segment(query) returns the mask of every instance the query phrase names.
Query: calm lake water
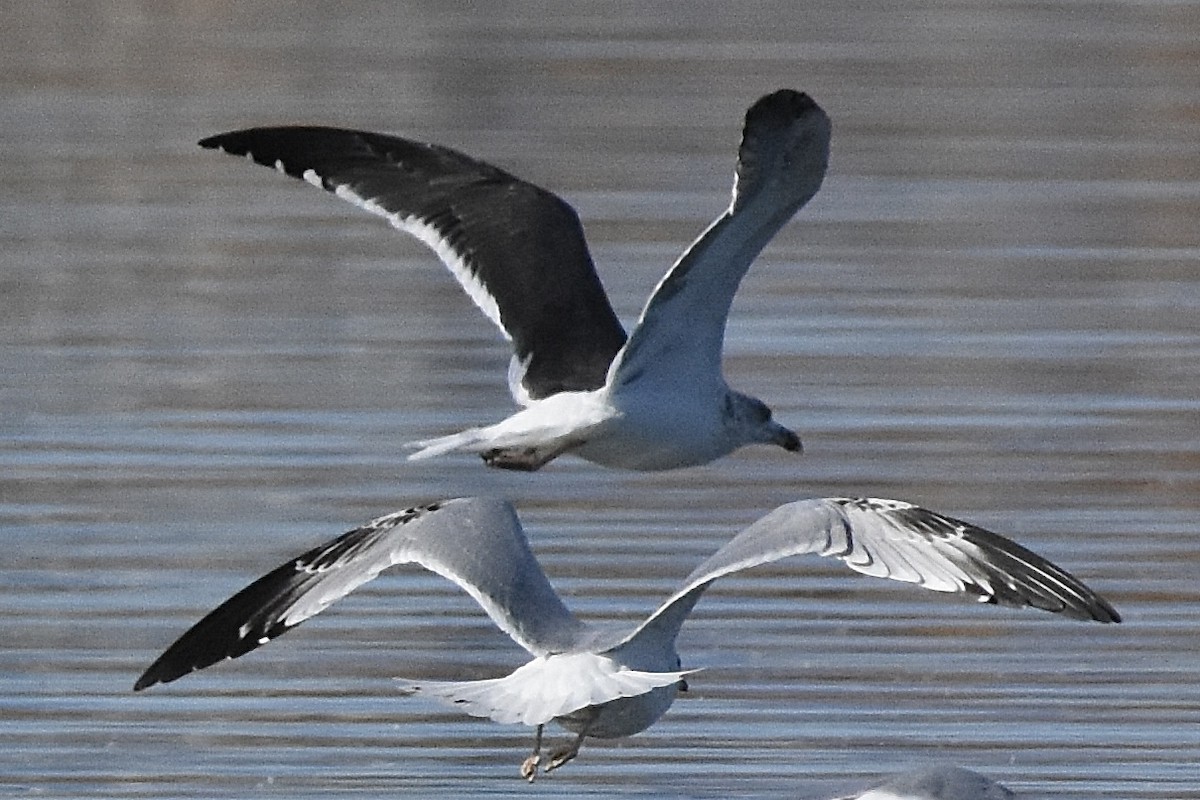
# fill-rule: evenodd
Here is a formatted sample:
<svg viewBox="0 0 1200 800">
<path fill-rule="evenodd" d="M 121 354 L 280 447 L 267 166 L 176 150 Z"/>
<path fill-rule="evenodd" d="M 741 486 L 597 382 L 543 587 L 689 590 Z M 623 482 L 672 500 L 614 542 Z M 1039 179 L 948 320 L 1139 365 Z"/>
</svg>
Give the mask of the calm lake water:
<svg viewBox="0 0 1200 800">
<path fill-rule="evenodd" d="M 1200 7 L 1194 4 L 921 2 L 863 10 L 844 3 L 307 3 L 123 2 L 7 3 L 0 33 L 0 213 L 0 532 L 0 795 L 49 797 L 828 797 L 917 764 L 960 763 L 1033 797 L 1164 799 L 1200 797 Z M 805 438 L 804 456 L 753 448 L 705 467 L 657 475 L 618 474 L 566 457 L 533 476 L 489 472 L 469 455 L 406 464 L 402 443 L 508 415 L 505 345 L 429 253 L 372 218 L 301 184 L 194 146 L 200 136 L 255 124 L 312 122 L 390 131 L 460 147 L 560 192 L 579 208 L 615 308 L 630 323 L 663 270 L 726 203 L 742 113 L 757 96 L 783 85 L 808 90 L 834 118 L 834 152 L 826 188 L 766 252 L 741 288 L 729 326 L 726 367 L 731 383 L 763 398 Z M 551 577 L 575 609 L 588 618 L 634 620 L 653 608 L 698 561 L 763 512 L 793 498 L 860 493 L 909 499 L 995 529 L 1056 560 L 1112 599 L 1127 621 L 1110 627 L 973 605 L 798 559 L 719 583 L 699 606 L 679 645 L 687 666 L 706 668 L 660 723 L 634 738 L 587 744 L 579 761 L 530 788 L 516 776 L 532 732 L 463 717 L 428 700 L 399 698 L 391 677 L 467 678 L 503 675 L 524 656 L 449 584 L 419 571 L 397 571 L 287 637 L 243 659 L 135 696 L 130 685 L 150 660 L 205 611 L 284 559 L 378 514 L 437 497 L 487 493 L 514 499 Z"/>
</svg>

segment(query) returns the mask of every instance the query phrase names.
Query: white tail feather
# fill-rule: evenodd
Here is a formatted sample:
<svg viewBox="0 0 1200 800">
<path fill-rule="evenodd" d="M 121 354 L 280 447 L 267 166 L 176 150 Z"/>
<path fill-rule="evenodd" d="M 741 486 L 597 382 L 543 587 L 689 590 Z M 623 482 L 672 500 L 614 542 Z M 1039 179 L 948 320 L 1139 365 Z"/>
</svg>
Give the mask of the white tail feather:
<svg viewBox="0 0 1200 800">
<path fill-rule="evenodd" d="M 405 446 L 418 450 L 408 456 L 408 460 L 421 460 L 442 455 L 455 450 L 479 450 L 487 441 L 487 428 L 470 428 L 458 433 L 440 437 L 410 443 Z"/>
<path fill-rule="evenodd" d="M 459 682 L 447 681 L 416 681 L 397 679 L 405 689 L 438 697 L 471 716 L 486 717 L 500 723 L 521 723 L 532 726 L 539 725 L 589 706 L 602 704 L 619 698 L 636 696 L 676 683 L 692 671 L 650 672 L 627 669 L 605 656 L 589 653 L 577 653 L 536 658 L 503 678 Z"/>
</svg>

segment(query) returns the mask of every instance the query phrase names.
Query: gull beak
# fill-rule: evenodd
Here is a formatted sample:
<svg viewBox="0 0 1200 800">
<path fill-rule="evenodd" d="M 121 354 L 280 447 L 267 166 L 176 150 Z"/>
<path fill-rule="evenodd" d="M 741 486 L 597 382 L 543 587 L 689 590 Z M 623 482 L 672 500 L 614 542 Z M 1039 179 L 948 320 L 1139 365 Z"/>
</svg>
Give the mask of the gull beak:
<svg viewBox="0 0 1200 800">
<path fill-rule="evenodd" d="M 802 452 L 802 444 L 798 435 L 792 431 L 781 426 L 776 426 L 777 430 L 774 433 L 773 442 L 784 449 L 790 452 Z"/>
</svg>

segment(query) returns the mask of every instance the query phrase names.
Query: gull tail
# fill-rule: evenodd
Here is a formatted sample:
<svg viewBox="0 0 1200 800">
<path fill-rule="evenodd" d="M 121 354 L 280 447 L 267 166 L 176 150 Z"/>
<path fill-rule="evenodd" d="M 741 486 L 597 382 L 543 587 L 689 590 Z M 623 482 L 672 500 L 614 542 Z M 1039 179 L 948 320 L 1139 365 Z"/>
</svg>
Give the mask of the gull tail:
<svg viewBox="0 0 1200 800">
<path fill-rule="evenodd" d="M 525 421 L 519 414 L 493 426 L 467 429 L 455 434 L 411 443 L 407 446 L 418 449 L 408 456 L 408 460 L 422 460 L 455 451 L 478 453 L 489 467 L 521 471 L 535 471 L 561 454 L 578 446 L 583 440 L 565 434 L 557 427 L 521 427 L 519 423 Z"/>
<path fill-rule="evenodd" d="M 454 434 L 410 443 L 406 447 L 415 448 L 417 451 L 408 456 L 408 460 L 421 460 L 442 455 L 453 451 L 462 450 L 477 452 L 483 449 L 488 439 L 489 428 L 470 428 Z"/>
<path fill-rule="evenodd" d="M 589 706 L 598 705 L 620 698 L 637 696 L 676 683 L 695 670 L 651 672 L 628 669 L 603 656 L 590 652 L 537 658 L 502 678 L 467 681 L 414 681 L 400 678 L 396 679 L 402 689 L 410 693 L 431 695 L 472 716 L 489 718 L 499 723 L 522 723 L 530 726 L 541 725 Z"/>
</svg>

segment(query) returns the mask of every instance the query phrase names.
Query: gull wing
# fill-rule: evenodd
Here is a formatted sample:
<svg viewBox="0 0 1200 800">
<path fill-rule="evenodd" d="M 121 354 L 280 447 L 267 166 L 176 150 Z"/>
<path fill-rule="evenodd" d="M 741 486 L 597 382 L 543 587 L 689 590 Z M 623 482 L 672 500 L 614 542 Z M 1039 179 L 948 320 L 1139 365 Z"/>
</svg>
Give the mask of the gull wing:
<svg viewBox="0 0 1200 800">
<path fill-rule="evenodd" d="M 461 498 L 409 509 L 378 518 L 288 562 L 247 586 L 198 622 L 163 653 L 136 682 L 135 690 L 174 680 L 190 672 L 247 653 L 310 618 L 391 566 L 413 562 L 454 582 L 474 598 L 499 627 L 534 656 L 572 647 L 582 628 L 556 594 L 531 551 L 513 507 L 505 501 L 477 498 Z"/>
<path fill-rule="evenodd" d="M 322 127 L 270 127 L 224 133 L 199 141 L 200 146 L 241 155 L 322 188 L 357 206 L 387 219 L 392 226 L 414 236 L 435 252 L 473 300 L 513 344 L 514 354 L 509 373 L 513 397 L 521 404 L 567 390 L 590 390 L 602 386 L 613 357 L 626 339 L 596 273 L 576 211 L 557 196 L 504 171 L 449 148 L 368 132 Z"/>
<path fill-rule="evenodd" d="M 902 501 L 870 498 L 827 498 L 805 500 L 783 505 L 746 528 L 691 573 L 681 588 L 618 646 L 626 646 L 645 635 L 674 637 L 704 590 L 719 577 L 795 555 L 812 554 L 839 559 L 856 572 L 914 584 L 933 591 L 966 594 L 983 602 L 1016 607 L 1029 606 L 1079 619 L 1119 623 L 1120 615 L 1108 602 L 1063 569 L 1006 538 L 970 524 Z"/>
<path fill-rule="evenodd" d="M 826 171 L 830 138 L 830 122 L 824 111 L 806 94 L 782 89 L 757 101 L 747 112 L 739 154 L 732 202 L 728 210 L 706 229 L 662 279 L 648 301 L 631 336 L 609 371 L 608 383 L 616 389 L 636 380 L 641 384 L 660 381 L 674 387 L 691 385 L 706 388 L 721 380 L 721 357 L 726 321 L 736 290 L 755 257 L 785 223 L 818 191 Z"/>
</svg>

